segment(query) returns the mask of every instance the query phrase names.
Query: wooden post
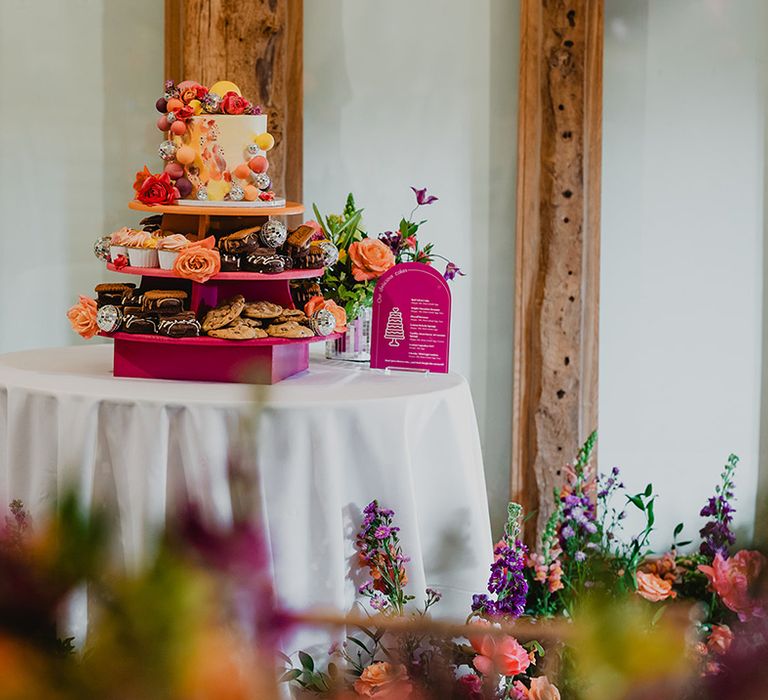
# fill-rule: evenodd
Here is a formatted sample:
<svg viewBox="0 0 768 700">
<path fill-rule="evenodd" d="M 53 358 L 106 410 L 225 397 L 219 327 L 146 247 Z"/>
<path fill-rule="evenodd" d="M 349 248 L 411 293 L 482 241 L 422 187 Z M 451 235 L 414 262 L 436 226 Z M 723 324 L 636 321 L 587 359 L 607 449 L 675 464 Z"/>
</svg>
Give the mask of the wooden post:
<svg viewBox="0 0 768 700">
<path fill-rule="evenodd" d="M 602 90 L 603 0 L 521 0 L 521 50 L 519 98 L 514 377 L 511 495 L 530 513 L 538 511 L 537 528 L 529 527 L 525 536 L 530 545 L 552 510 L 552 491 L 562 483 L 562 467 L 574 457 L 580 444 L 597 425 L 600 175 Z"/>
<path fill-rule="evenodd" d="M 177 81 L 191 79 L 206 85 L 222 80 L 234 81 L 254 104 L 259 104 L 268 116 L 268 128 L 275 138 L 275 146 L 269 154 L 271 176 L 276 193 L 290 200 L 301 201 L 303 170 L 303 1 L 297 0 L 165 0 L 165 59 L 166 77 Z"/>
</svg>

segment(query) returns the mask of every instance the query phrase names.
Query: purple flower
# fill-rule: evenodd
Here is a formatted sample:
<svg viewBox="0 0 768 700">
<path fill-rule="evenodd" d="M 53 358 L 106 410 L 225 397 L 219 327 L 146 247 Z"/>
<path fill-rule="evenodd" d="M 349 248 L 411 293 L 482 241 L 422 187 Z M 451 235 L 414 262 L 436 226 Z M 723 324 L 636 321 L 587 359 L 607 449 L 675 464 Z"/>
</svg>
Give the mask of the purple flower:
<svg viewBox="0 0 768 700">
<path fill-rule="evenodd" d="M 415 193 L 418 206 L 428 205 L 438 200 L 438 197 L 430 195 L 427 195 L 427 188 L 419 189 L 412 187 L 411 188 Z"/>
<path fill-rule="evenodd" d="M 399 232 L 387 231 L 378 235 L 378 239 L 387 245 L 391 249 L 394 254 L 396 254 L 401 250 L 403 242 L 402 236 Z"/>
<path fill-rule="evenodd" d="M 509 518 L 504 539 L 498 543 L 494 550 L 495 559 L 490 568 L 491 572 L 487 586 L 489 593 L 495 594 L 495 601 L 485 594 L 473 596 L 472 610 L 490 618 L 519 617 L 524 613 L 528 590 L 528 584 L 524 573 L 527 548 L 517 537 L 519 531 L 517 523 L 521 509 L 515 504 L 510 504 Z"/>
<path fill-rule="evenodd" d="M 575 561 L 580 562 L 584 561 L 586 559 L 586 555 L 582 550 L 581 552 L 580 550 L 575 552 L 573 556 Z"/>
<path fill-rule="evenodd" d="M 392 532 L 392 528 L 382 525 L 374 530 L 374 537 L 379 540 L 383 540 L 389 537 Z"/>
<path fill-rule="evenodd" d="M 561 533 L 563 539 L 569 539 L 575 536 L 575 532 L 570 525 L 566 525 L 566 526 L 562 528 Z"/>
<path fill-rule="evenodd" d="M 700 510 L 700 515 L 711 519 L 699 530 L 702 540 L 699 552 L 709 558 L 713 558 L 718 552 L 727 558 L 729 547 L 735 543 L 735 536 L 730 527 L 735 510 L 727 500 L 733 497 L 733 490 L 734 486 L 733 475 L 738 462 L 738 457 L 730 455 L 724 470 L 721 475 L 721 486 L 717 488 L 716 496 L 709 498 L 706 505 Z"/>
<path fill-rule="evenodd" d="M 465 274 L 456 264 L 452 262 L 448 262 L 443 275 L 445 280 L 449 281 L 453 280 L 457 276 L 465 276 Z"/>
</svg>

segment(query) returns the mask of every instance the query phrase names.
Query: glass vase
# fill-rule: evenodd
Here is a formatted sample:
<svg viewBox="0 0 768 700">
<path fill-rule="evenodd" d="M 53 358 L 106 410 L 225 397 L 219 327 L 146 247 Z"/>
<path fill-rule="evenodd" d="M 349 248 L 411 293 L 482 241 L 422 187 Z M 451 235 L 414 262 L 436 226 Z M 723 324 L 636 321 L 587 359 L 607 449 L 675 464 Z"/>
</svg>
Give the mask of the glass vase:
<svg viewBox="0 0 768 700">
<path fill-rule="evenodd" d="M 370 362 L 372 307 L 364 307 L 354 321 L 348 323 L 346 333 L 340 337 L 326 342 L 326 358 L 336 360 L 343 360 L 355 362 Z"/>
</svg>

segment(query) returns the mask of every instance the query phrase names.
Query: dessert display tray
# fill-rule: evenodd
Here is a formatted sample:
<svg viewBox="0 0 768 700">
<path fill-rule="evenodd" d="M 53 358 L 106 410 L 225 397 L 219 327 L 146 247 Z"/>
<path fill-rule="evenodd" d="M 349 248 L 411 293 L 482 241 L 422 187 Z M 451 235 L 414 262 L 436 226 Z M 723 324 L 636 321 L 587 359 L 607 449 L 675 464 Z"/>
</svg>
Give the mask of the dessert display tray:
<svg viewBox="0 0 768 700">
<path fill-rule="evenodd" d="M 237 272 L 221 272 L 211 278 L 211 281 L 222 280 L 278 281 L 313 278 L 322 276 L 325 268 L 315 268 L 313 269 L 295 269 L 280 273 L 271 274 L 241 271 Z M 107 269 L 114 272 L 133 275 L 151 277 L 175 278 L 179 280 L 185 280 L 180 277 L 172 270 L 166 270 L 159 268 L 147 268 L 126 266 L 118 269 L 111 263 L 107 263 Z"/>
<path fill-rule="evenodd" d="M 208 337 L 172 338 L 161 336 L 119 332 L 100 335 L 114 339 L 114 376 L 140 378 L 268 384 L 273 384 L 306 370 L 309 363 L 309 344 L 337 338 L 340 334 L 299 339 L 271 338 L 237 341 L 217 339 Z"/>
<path fill-rule="evenodd" d="M 237 216 L 241 217 L 248 216 L 258 217 L 299 215 L 304 212 L 304 204 L 288 201 L 282 206 L 216 206 L 216 202 L 204 205 L 197 203 L 192 203 L 188 205 L 146 205 L 133 199 L 128 205 L 129 209 L 156 214 L 170 214 L 191 215 L 195 214 L 207 216 Z"/>
</svg>

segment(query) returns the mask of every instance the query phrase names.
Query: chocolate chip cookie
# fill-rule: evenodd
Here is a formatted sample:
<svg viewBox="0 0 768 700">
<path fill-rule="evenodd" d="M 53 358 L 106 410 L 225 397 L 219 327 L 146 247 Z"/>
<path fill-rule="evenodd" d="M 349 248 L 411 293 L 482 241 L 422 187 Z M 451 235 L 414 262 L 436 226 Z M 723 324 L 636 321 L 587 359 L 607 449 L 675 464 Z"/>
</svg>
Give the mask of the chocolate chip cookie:
<svg viewBox="0 0 768 700">
<path fill-rule="evenodd" d="M 208 311 L 205 316 L 202 325 L 202 329 L 207 333 L 212 330 L 221 329 L 229 324 L 240 315 L 244 308 L 245 304 L 245 299 L 241 294 L 236 296 L 224 302 L 215 308 Z"/>
<path fill-rule="evenodd" d="M 263 319 L 274 319 L 279 317 L 283 312 L 283 307 L 273 303 L 265 301 L 259 301 L 255 302 L 247 302 L 242 310 L 242 316 L 246 318 Z"/>
<path fill-rule="evenodd" d="M 265 330 L 269 336 L 281 338 L 303 338 L 314 337 L 314 332 L 310 329 L 293 321 L 289 321 L 281 324 L 272 324 Z"/>
</svg>

